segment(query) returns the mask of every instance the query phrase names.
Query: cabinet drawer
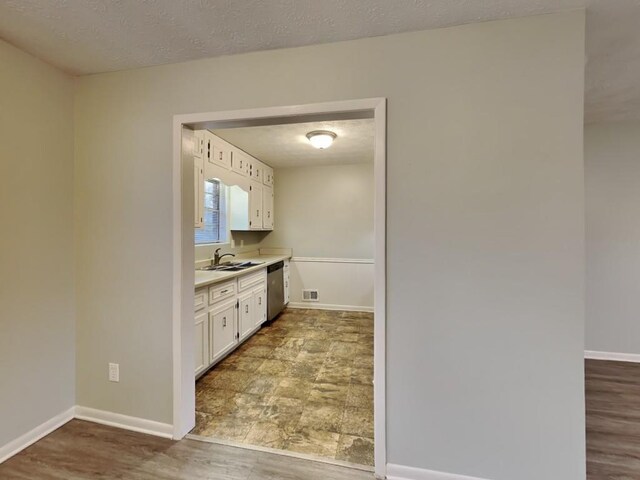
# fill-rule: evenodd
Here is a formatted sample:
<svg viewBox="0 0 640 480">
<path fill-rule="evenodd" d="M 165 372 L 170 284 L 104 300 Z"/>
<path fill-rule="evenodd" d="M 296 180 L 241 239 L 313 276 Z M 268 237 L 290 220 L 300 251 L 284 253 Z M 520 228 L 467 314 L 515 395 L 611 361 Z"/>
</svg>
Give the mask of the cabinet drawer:
<svg viewBox="0 0 640 480">
<path fill-rule="evenodd" d="M 217 285 L 215 285 L 209 288 L 209 304 L 213 304 L 223 300 L 231 298 L 236 295 L 236 281 L 235 280 L 227 282 Z"/>
<path fill-rule="evenodd" d="M 199 290 L 198 289 L 195 293 L 194 306 L 194 311 L 198 311 L 203 309 L 208 305 L 207 296 L 207 288 Z"/>
<path fill-rule="evenodd" d="M 245 276 L 239 277 L 238 282 L 238 290 L 241 292 L 247 289 L 255 286 L 266 280 L 266 268 L 259 271 Z"/>
</svg>

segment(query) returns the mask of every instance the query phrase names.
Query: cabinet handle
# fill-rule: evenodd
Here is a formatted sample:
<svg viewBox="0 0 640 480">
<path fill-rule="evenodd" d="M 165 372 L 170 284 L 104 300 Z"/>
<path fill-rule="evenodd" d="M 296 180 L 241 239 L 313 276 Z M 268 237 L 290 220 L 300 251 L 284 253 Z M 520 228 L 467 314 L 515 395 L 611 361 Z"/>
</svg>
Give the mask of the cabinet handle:
<svg viewBox="0 0 640 480">
<path fill-rule="evenodd" d="M 226 327 L 227 326 L 227 322 L 226 317 L 223 317 L 223 327 Z"/>
<path fill-rule="evenodd" d="M 248 313 L 248 305 L 246 305 L 245 308 L 245 313 Z"/>
<path fill-rule="evenodd" d="M 219 293 L 224 294 L 228 292 L 228 289 L 226 289 L 222 291 Z"/>
<path fill-rule="evenodd" d="M 262 299 L 260 296 L 258 299 L 258 304 L 261 305 L 261 301 Z"/>
<path fill-rule="evenodd" d="M 256 215 L 258 218 L 259 214 L 259 210 L 256 210 Z"/>
</svg>

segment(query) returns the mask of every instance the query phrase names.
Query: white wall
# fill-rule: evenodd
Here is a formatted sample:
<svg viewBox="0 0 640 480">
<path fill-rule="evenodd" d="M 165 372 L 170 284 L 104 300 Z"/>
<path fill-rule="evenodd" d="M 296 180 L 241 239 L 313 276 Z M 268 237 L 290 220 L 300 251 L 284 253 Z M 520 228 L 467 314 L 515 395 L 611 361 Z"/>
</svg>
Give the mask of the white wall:
<svg viewBox="0 0 640 480">
<path fill-rule="evenodd" d="M 172 389 L 171 340 L 172 233 L 171 228 L 172 118 L 174 114 L 383 96 L 388 99 L 387 258 L 388 275 L 387 412 L 388 460 L 392 463 L 500 480 L 585 479 L 583 389 L 584 265 L 583 110 L 584 12 L 571 12 L 309 47 L 262 52 L 84 77 L 78 80 L 76 102 L 76 156 L 78 331 L 78 403 L 162 422 L 171 422 Z M 108 383 L 105 367 L 110 360 L 121 363 L 121 383 Z"/>
<path fill-rule="evenodd" d="M 640 353 L 640 122 L 620 122 L 588 125 L 585 129 L 585 159 L 587 230 L 587 296 L 586 349 L 593 351 L 636 354 Z"/>
<path fill-rule="evenodd" d="M 373 163 L 320 166 L 308 166 L 275 169 L 275 229 L 261 242 L 263 247 L 284 247 L 293 249 L 294 259 L 291 264 L 291 305 L 312 308 L 324 308 L 372 311 L 374 278 L 373 259 L 373 230 L 374 184 Z M 319 293 L 319 303 L 305 303 L 302 299 L 302 289 L 317 289 Z M 366 262 L 352 262 L 356 259 Z"/>
<path fill-rule="evenodd" d="M 73 84 L 71 78 L 0 40 L 0 228 L 0 447 L 73 406 L 75 394 L 75 366 L 73 260 Z"/>
<path fill-rule="evenodd" d="M 293 248 L 295 257 L 311 257 L 373 259 L 373 230 L 374 186 L 373 163 L 363 164 L 296 167 L 275 169 L 275 197 L 274 195 L 275 226 L 274 231 L 265 238 L 261 245 L 266 246 Z"/>
</svg>

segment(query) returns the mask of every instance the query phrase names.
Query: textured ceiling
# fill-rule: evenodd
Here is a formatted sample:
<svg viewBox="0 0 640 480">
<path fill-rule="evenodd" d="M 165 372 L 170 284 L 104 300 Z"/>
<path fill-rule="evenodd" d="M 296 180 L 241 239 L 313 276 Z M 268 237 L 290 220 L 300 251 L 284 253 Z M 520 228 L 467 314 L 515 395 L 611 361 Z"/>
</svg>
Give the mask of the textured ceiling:
<svg viewBox="0 0 640 480">
<path fill-rule="evenodd" d="M 640 0 L 268 0 L 0 0 L 0 37 L 70 73 L 85 74 L 126 69 L 243 52 L 322 43 L 505 18 L 553 12 L 564 9 L 587 7 L 586 121 L 614 120 L 640 117 Z"/>
<path fill-rule="evenodd" d="M 263 161 L 269 165 L 276 168 L 313 165 L 323 165 L 346 164 L 373 162 L 374 146 L 374 123 L 372 119 L 362 119 L 322 122 L 318 122 L 213 130 L 214 133 L 232 144 Z M 305 135 L 313 130 L 330 130 L 338 135 L 332 146 L 327 149 L 322 150 L 312 147 Z"/>
</svg>

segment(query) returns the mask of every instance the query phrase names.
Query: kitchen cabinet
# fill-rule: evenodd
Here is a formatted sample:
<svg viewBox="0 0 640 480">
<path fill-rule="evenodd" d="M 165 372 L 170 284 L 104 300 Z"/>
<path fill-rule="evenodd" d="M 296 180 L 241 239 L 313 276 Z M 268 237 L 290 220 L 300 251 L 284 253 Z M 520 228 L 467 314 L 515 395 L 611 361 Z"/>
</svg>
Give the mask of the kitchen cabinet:
<svg viewBox="0 0 640 480">
<path fill-rule="evenodd" d="M 240 336 L 238 340 L 242 341 L 250 335 L 254 329 L 256 324 L 255 320 L 254 295 L 252 291 L 249 291 L 239 296 L 239 332 Z"/>
<path fill-rule="evenodd" d="M 236 318 L 237 308 L 237 300 L 222 302 L 209 312 L 209 332 L 210 336 L 209 341 L 210 348 L 209 357 L 209 363 L 213 363 L 223 357 L 235 344 L 237 340 L 237 322 Z"/>
<path fill-rule="evenodd" d="M 195 202 L 194 207 L 194 222 L 195 228 L 203 228 L 204 224 L 204 176 L 203 161 L 202 157 L 194 157 L 194 198 Z"/>
<path fill-rule="evenodd" d="M 290 300 L 290 262 L 287 258 L 284 262 L 283 274 L 284 290 L 284 305 L 288 304 Z"/>
<path fill-rule="evenodd" d="M 209 366 L 209 356 L 208 319 L 208 311 L 205 311 L 197 313 L 195 319 L 195 333 L 194 337 L 195 341 L 194 357 L 195 367 L 195 374 L 197 375 L 204 371 Z"/>
<path fill-rule="evenodd" d="M 206 130 L 194 131 L 194 166 L 195 228 L 202 228 L 204 216 L 204 181 L 216 178 L 229 187 L 229 204 L 230 218 L 227 223 L 230 229 L 238 231 L 263 230 L 274 230 L 274 175 L 271 167 Z M 197 170 L 195 164 L 201 166 Z"/>
<path fill-rule="evenodd" d="M 263 170 L 264 164 L 260 161 L 254 158 L 252 160 L 251 178 L 257 182 L 261 183 L 262 185 L 263 179 Z"/>
<path fill-rule="evenodd" d="M 249 174 L 250 157 L 245 153 L 237 149 L 232 149 L 231 156 L 231 167 L 232 171 L 244 177 L 248 176 Z"/>
<path fill-rule="evenodd" d="M 203 158 L 204 148 L 204 131 L 200 130 L 196 130 L 194 133 L 194 157 L 199 158 Z"/>
<path fill-rule="evenodd" d="M 258 287 L 253 289 L 254 309 L 254 323 L 255 327 L 261 326 L 267 319 L 267 313 L 266 290 L 266 283 L 264 283 Z"/>
<path fill-rule="evenodd" d="M 273 190 L 271 187 L 263 186 L 262 188 L 263 194 L 262 217 L 262 228 L 266 230 L 273 230 L 274 226 L 274 213 L 273 215 L 274 199 Z"/>
<path fill-rule="evenodd" d="M 232 279 L 214 284 L 207 288 L 198 289 L 195 293 L 194 307 L 195 311 L 195 347 L 194 352 L 195 376 L 202 374 L 257 331 L 267 318 L 267 297 L 266 268 L 261 269 Z"/>
<path fill-rule="evenodd" d="M 250 189 L 250 195 L 249 208 L 250 212 L 249 229 L 254 230 L 259 230 L 263 229 L 263 188 L 262 184 L 255 182 L 251 182 Z"/>
<path fill-rule="evenodd" d="M 273 187 L 274 183 L 274 169 L 266 165 L 264 165 L 263 168 L 263 181 L 264 185 L 271 187 Z"/>
<path fill-rule="evenodd" d="M 205 165 L 204 166 L 205 179 L 217 178 L 216 171 L 216 167 L 220 167 L 226 170 L 231 170 L 232 154 L 232 146 L 218 137 L 207 131 L 204 131 L 204 147 L 203 156 Z"/>
</svg>

